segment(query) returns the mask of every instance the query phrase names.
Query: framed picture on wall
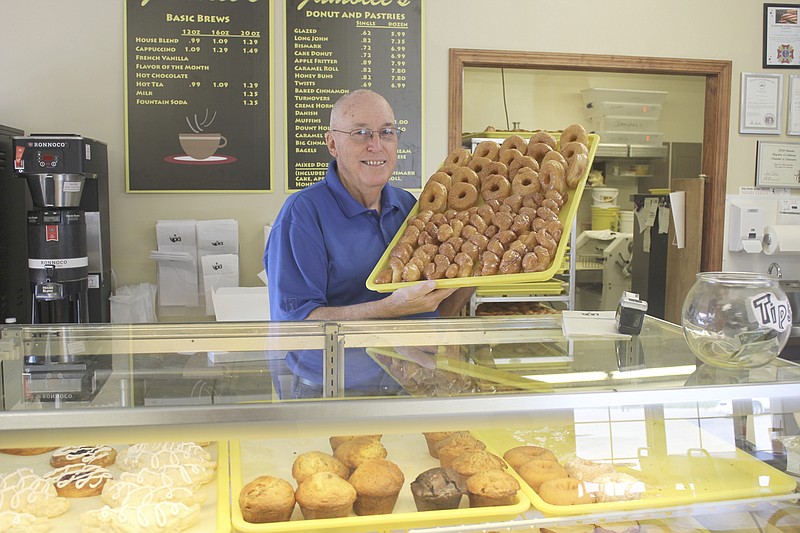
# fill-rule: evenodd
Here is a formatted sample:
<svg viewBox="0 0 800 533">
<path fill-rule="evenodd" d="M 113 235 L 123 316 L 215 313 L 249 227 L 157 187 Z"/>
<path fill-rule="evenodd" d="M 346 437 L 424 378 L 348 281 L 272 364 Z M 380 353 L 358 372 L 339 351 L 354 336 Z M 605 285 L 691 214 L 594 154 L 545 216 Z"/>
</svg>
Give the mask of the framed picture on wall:
<svg viewBox="0 0 800 533">
<path fill-rule="evenodd" d="M 783 142 L 758 141 L 757 146 L 756 169 L 756 186 L 760 187 L 783 188 L 800 188 L 800 142 L 789 143 Z"/>
<path fill-rule="evenodd" d="M 764 4 L 763 51 L 763 68 L 797 68 L 800 64 L 800 19 L 800 4 L 769 4 Z"/>
<path fill-rule="evenodd" d="M 783 74 L 749 73 L 742 73 L 740 111 L 740 133 L 747 134 L 770 134 L 779 135 L 781 131 L 782 86 Z"/>
<path fill-rule="evenodd" d="M 786 135 L 800 135 L 800 75 L 792 75 L 789 77 L 788 108 L 787 126 Z"/>
</svg>

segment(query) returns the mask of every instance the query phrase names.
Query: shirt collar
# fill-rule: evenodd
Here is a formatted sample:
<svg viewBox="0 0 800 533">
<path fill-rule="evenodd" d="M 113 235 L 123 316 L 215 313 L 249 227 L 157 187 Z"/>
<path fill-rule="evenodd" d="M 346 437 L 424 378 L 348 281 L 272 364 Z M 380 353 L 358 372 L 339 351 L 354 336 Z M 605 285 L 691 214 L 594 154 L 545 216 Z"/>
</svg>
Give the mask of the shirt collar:
<svg viewBox="0 0 800 533">
<path fill-rule="evenodd" d="M 332 160 L 329 164 L 325 179 L 328 183 L 334 198 L 344 214 L 349 218 L 371 211 L 353 198 L 343 185 L 339 176 L 336 161 Z M 387 184 L 382 190 L 381 195 L 381 203 L 382 213 L 385 213 L 392 209 L 397 209 L 402 207 L 395 188 Z"/>
</svg>

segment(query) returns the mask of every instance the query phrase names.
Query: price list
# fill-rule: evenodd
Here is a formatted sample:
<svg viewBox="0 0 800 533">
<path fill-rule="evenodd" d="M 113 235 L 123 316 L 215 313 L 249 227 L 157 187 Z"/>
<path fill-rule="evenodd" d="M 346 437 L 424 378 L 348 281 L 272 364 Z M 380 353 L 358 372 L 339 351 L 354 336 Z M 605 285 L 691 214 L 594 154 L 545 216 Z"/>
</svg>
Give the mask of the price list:
<svg viewBox="0 0 800 533">
<path fill-rule="evenodd" d="M 250 0 L 246 2 L 189 2 L 185 0 L 126 0 L 126 99 L 127 187 L 129 191 L 194 192 L 232 191 L 270 191 L 270 146 L 270 0 Z"/>
<path fill-rule="evenodd" d="M 287 161 L 287 190 L 299 190 L 323 179 L 331 157 L 325 143 L 325 133 L 329 128 L 330 109 L 340 96 L 355 89 L 370 89 L 384 96 L 393 107 L 397 126 L 404 129 L 398 147 L 398 163 L 389 183 L 402 188 L 415 189 L 421 188 L 422 147 L 421 0 L 368 0 L 337 3 L 314 2 L 307 0 L 290 0 L 286 8 L 286 27 Z"/>
</svg>

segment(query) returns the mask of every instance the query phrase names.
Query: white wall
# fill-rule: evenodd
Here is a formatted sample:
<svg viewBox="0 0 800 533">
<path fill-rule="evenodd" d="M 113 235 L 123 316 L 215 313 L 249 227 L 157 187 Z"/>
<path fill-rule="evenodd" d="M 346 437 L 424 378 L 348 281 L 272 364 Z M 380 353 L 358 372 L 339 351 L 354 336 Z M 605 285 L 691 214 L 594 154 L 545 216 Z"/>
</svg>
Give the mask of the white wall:
<svg viewBox="0 0 800 533">
<path fill-rule="evenodd" d="M 237 218 L 240 225 L 242 285 L 258 285 L 255 275 L 261 268 L 263 225 L 273 219 L 284 200 L 283 75 L 280 67 L 275 70 L 273 141 L 275 145 L 272 177 L 277 192 L 269 194 L 126 194 L 124 170 L 123 67 L 123 0 L 3 0 L 0 12 L 0 42 L 3 52 L 0 88 L 0 123 L 35 132 L 76 132 L 109 143 L 111 191 L 112 261 L 119 286 L 155 280 L 155 264 L 146 257 L 155 246 L 155 222 L 163 218 Z M 428 0 L 424 2 L 425 157 L 423 173 L 429 174 L 447 153 L 448 48 L 476 48 L 718 59 L 733 60 L 732 107 L 728 169 L 728 192 L 736 192 L 740 185 L 753 185 L 756 136 L 738 135 L 738 112 L 740 73 L 761 70 L 762 0 L 639 0 L 577 0 L 567 3 L 520 0 Z M 276 2 L 274 57 L 283 58 L 281 13 L 285 2 Z"/>
</svg>

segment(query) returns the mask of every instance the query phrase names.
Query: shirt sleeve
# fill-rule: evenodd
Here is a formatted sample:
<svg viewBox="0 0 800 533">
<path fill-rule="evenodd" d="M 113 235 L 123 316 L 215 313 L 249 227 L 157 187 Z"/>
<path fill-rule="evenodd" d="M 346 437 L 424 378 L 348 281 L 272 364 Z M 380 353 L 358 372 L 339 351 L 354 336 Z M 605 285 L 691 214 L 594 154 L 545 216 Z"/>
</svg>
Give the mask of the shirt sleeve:
<svg viewBox="0 0 800 533">
<path fill-rule="evenodd" d="M 306 217 L 288 217 L 272 228 L 266 249 L 264 262 L 267 273 L 271 320 L 282 321 L 303 321 L 315 308 L 327 305 L 326 293 L 328 276 L 327 254 L 323 244 L 321 229 Z M 305 218 L 302 224 L 296 221 Z"/>
</svg>

